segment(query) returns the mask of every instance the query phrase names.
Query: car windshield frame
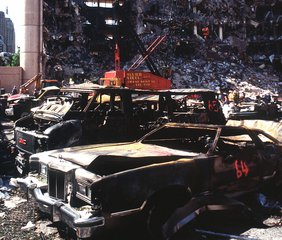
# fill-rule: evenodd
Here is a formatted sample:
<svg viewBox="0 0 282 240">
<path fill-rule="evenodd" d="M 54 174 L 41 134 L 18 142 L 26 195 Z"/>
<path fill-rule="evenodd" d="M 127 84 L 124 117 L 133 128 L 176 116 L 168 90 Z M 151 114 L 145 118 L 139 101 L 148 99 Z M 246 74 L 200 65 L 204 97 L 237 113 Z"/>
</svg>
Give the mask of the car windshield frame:
<svg viewBox="0 0 282 240">
<path fill-rule="evenodd" d="M 213 147 L 217 141 L 218 132 L 220 132 L 220 128 L 212 126 L 201 125 L 197 126 L 193 125 L 183 127 L 183 125 L 173 125 L 167 124 L 146 134 L 143 138 L 142 137 L 139 141 L 144 144 L 151 144 L 164 147 L 172 148 L 183 151 L 192 152 L 203 153 L 205 154 L 212 151 Z"/>
</svg>

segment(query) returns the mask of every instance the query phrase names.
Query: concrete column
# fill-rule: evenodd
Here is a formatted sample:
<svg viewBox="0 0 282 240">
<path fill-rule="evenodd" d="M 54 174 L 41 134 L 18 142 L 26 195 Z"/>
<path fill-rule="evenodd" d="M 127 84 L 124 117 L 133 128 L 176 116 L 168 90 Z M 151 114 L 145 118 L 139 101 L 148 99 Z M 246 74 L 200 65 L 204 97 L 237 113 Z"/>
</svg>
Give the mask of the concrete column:
<svg viewBox="0 0 282 240">
<path fill-rule="evenodd" d="M 19 3 L 21 9 L 22 9 L 20 18 L 21 22 L 20 29 L 21 36 L 20 37 L 20 65 L 23 69 L 23 83 L 30 79 L 37 74 L 42 71 L 42 62 L 41 58 L 42 54 L 42 22 L 43 11 L 42 0 L 20 0 Z"/>
</svg>

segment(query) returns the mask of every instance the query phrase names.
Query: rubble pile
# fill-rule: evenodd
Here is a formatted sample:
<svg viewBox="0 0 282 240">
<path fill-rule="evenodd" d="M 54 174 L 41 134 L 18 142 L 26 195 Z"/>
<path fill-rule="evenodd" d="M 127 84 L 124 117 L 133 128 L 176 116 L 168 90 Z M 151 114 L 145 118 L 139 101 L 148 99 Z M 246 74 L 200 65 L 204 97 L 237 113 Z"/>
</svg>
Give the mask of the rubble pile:
<svg viewBox="0 0 282 240">
<path fill-rule="evenodd" d="M 165 35 L 167 37 L 150 56 L 162 74 L 166 69 L 170 69 L 170 77 L 175 88 L 186 87 L 206 87 L 222 91 L 226 91 L 238 88 L 242 91 L 250 90 L 260 94 L 267 89 L 274 94 L 280 93 L 279 84 L 282 74 L 281 53 L 282 33 L 281 29 L 282 1 L 278 0 L 266 1 L 228 0 L 199 0 L 191 1 L 175 0 L 171 1 L 157 0 L 150 1 L 144 0 L 124 1 L 130 4 L 130 10 L 128 14 L 136 32 L 146 48 L 159 36 Z M 114 55 L 115 33 L 118 29 L 118 24 L 107 25 L 105 21 L 111 14 L 114 21 L 116 11 L 101 7 L 96 11 L 85 5 L 83 0 L 70 0 L 64 1 L 44 0 L 44 36 L 45 76 L 65 80 L 70 78 L 80 80 L 88 79 L 96 81 L 103 76 L 104 72 L 114 69 Z M 131 66 L 138 55 L 137 49 L 124 44 L 121 48 L 121 55 L 134 56 L 130 59 L 121 58 L 122 65 L 125 69 Z M 146 65 L 140 67 L 147 70 Z M 108 31 L 112 32 L 111 39 Z"/>
<path fill-rule="evenodd" d="M 72 80 L 83 80 L 86 78 L 93 80 L 104 73 L 105 69 L 108 69 L 107 63 L 112 61 L 112 56 L 101 51 L 99 55 L 90 48 L 94 44 L 91 39 L 87 36 L 83 30 L 84 25 L 88 24 L 87 19 L 79 13 L 84 9 L 81 9 L 81 5 L 73 1 L 60 1 L 44 0 L 44 29 L 43 33 L 44 43 L 44 60 L 45 76 L 48 78 L 52 78 L 62 80 L 70 78 L 75 78 Z"/>
<path fill-rule="evenodd" d="M 219 90 L 226 93 L 229 90 L 241 89 L 243 91 L 253 91 L 258 94 L 263 93 L 262 89 L 268 89 L 273 93 L 277 93 L 279 80 L 278 75 L 273 74 L 273 70 L 270 66 L 263 69 L 258 68 L 252 64 L 247 64 L 241 60 L 238 56 L 230 51 L 225 51 L 221 47 L 217 46 L 210 49 L 200 50 L 203 55 L 217 55 L 209 58 L 209 56 L 191 59 L 179 58 L 173 60 L 173 71 L 172 80 L 175 88 L 188 87 L 194 87 L 199 88 L 204 86 L 215 90 Z"/>
<path fill-rule="evenodd" d="M 282 39 L 281 24 L 280 20 L 282 1 L 271 1 L 266 3 L 259 1 L 239 1 L 211 0 L 209 1 L 187 1 L 172 1 L 174 5 L 169 1 L 151 1 L 143 5 L 143 15 L 139 14 L 148 25 L 143 30 L 144 36 L 143 41 L 148 43 L 153 40 L 148 36 L 163 34 L 167 35 L 167 43 L 163 51 L 158 51 L 153 57 L 158 66 L 170 65 L 172 71 L 172 79 L 174 87 L 207 87 L 221 91 L 236 90 L 253 93 L 254 95 L 271 93 L 276 94 L 281 91 L 279 83 L 281 79 L 281 52 L 277 49 L 281 48 Z M 207 36 L 200 30 L 209 27 L 209 32 Z M 142 4 L 135 5 L 137 12 L 142 12 L 139 8 Z M 220 37 L 220 26 L 222 32 Z"/>
</svg>

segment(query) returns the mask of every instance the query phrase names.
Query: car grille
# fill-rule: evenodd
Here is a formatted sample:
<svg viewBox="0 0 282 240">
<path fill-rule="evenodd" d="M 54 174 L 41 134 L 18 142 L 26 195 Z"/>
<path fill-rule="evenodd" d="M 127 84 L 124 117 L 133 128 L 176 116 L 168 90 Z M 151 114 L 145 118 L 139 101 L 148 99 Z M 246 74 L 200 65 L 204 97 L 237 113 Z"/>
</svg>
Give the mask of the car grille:
<svg viewBox="0 0 282 240">
<path fill-rule="evenodd" d="M 17 148 L 18 148 L 23 151 L 31 154 L 36 152 L 36 137 L 32 135 L 28 134 L 24 133 L 26 132 L 20 132 L 22 131 L 15 130 L 15 136 Z"/>
<path fill-rule="evenodd" d="M 56 171 L 49 169 L 48 174 L 48 182 L 49 196 L 53 197 L 57 199 L 65 200 L 65 193 L 66 195 L 65 188 L 65 176 L 63 172 L 57 171 Z"/>
</svg>

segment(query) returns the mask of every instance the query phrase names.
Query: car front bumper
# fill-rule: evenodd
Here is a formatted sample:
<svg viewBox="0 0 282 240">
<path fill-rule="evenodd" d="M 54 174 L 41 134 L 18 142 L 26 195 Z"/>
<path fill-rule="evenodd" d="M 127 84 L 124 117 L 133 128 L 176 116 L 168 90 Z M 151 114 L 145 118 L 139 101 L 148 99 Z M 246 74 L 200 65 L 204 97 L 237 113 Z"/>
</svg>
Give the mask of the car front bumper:
<svg viewBox="0 0 282 240">
<path fill-rule="evenodd" d="M 17 181 L 21 188 L 27 192 L 32 195 L 32 196 L 36 201 L 40 210 L 41 211 L 50 215 L 52 222 L 63 222 L 76 231 L 77 238 L 88 238 L 92 237 L 97 230 L 105 225 L 105 219 L 101 216 L 97 216 L 83 217 L 80 212 L 73 208 L 69 205 L 59 200 L 54 199 L 50 197 L 47 193 L 43 193 L 43 189 L 46 189 L 46 185 L 39 187 L 34 183 L 29 180 L 25 179 L 18 179 Z"/>
</svg>

